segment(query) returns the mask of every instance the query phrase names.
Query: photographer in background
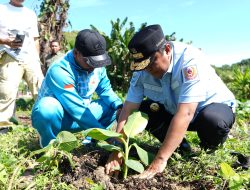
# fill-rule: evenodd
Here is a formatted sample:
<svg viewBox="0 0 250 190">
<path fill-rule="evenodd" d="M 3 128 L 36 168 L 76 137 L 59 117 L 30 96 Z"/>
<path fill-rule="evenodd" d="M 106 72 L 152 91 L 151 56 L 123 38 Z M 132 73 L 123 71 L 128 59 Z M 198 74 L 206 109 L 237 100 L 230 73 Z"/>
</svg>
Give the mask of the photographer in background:
<svg viewBox="0 0 250 190">
<path fill-rule="evenodd" d="M 24 0 L 10 0 L 9 3 L 4 4 L 0 4 L 0 74 L 0 126 L 10 125 L 14 115 L 15 106 L 15 102 L 18 90 L 19 83 L 23 79 L 27 82 L 29 89 L 35 99 L 38 93 L 38 89 L 43 79 L 43 75 L 41 70 L 39 56 L 39 36 L 37 24 L 37 16 L 33 11 L 23 6 Z"/>
</svg>

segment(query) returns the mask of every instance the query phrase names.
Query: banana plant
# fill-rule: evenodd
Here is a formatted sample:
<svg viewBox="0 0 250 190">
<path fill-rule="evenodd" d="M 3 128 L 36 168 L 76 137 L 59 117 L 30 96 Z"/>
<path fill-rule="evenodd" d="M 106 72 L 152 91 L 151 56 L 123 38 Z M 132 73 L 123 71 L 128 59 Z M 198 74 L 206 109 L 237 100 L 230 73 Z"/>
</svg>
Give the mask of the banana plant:
<svg viewBox="0 0 250 190">
<path fill-rule="evenodd" d="M 144 172 L 144 168 L 143 163 L 146 167 L 152 161 L 153 155 L 143 149 L 138 145 L 136 143 L 130 144 L 130 138 L 134 137 L 145 129 L 148 122 L 148 115 L 139 111 L 135 111 L 129 116 L 127 121 L 123 128 L 124 132 L 125 135 L 113 131 L 97 128 L 92 128 L 85 131 L 84 132 L 84 136 L 89 136 L 99 141 L 97 145 L 104 149 L 108 151 L 117 151 L 122 153 L 123 163 L 123 176 L 124 180 L 127 176 L 128 170 L 128 168 L 130 168 L 140 173 Z M 129 157 L 129 152 L 132 147 L 134 147 L 135 148 L 140 159 L 140 161 L 136 160 L 135 158 Z M 121 141 L 122 146 L 118 146 L 114 144 L 109 144 L 108 141 L 113 138 L 117 139 L 120 143 Z"/>
<path fill-rule="evenodd" d="M 39 154 L 44 153 L 41 157 L 36 160 L 37 162 L 41 163 L 44 168 L 48 169 L 52 169 L 53 167 L 57 167 L 58 169 L 59 164 L 62 160 L 62 158 L 67 158 L 72 168 L 76 167 L 75 166 L 72 159 L 72 155 L 69 153 L 78 146 L 78 143 L 76 137 L 71 133 L 67 131 L 62 131 L 57 135 L 56 139 L 51 140 L 49 144 L 45 147 L 41 149 L 31 152 L 31 153 L 27 158 L 22 160 L 16 167 L 9 181 L 7 190 L 8 189 L 9 190 L 13 189 L 13 185 L 15 184 L 15 180 L 21 170 L 27 161 L 33 157 L 34 156 Z M 0 166 L 0 184 L 6 179 L 2 177 L 5 176 L 5 171 L 2 170 L 1 165 Z"/>
<path fill-rule="evenodd" d="M 220 175 L 228 182 L 229 188 L 231 190 L 233 190 L 244 189 L 243 184 L 248 184 L 249 186 L 250 178 L 250 174 L 249 172 L 240 174 L 236 173 L 231 167 L 231 166 L 224 162 L 220 164 Z"/>
<path fill-rule="evenodd" d="M 56 139 L 51 140 L 49 144 L 45 147 L 41 149 L 32 152 L 31 156 L 38 154 L 45 153 L 36 161 L 42 163 L 45 167 L 46 168 L 50 168 L 55 166 L 58 167 L 60 162 L 62 161 L 62 158 L 67 158 L 72 168 L 74 168 L 74 164 L 72 160 L 72 155 L 69 153 L 78 146 L 78 143 L 76 138 L 75 135 L 67 131 L 62 131 L 57 135 Z"/>
</svg>

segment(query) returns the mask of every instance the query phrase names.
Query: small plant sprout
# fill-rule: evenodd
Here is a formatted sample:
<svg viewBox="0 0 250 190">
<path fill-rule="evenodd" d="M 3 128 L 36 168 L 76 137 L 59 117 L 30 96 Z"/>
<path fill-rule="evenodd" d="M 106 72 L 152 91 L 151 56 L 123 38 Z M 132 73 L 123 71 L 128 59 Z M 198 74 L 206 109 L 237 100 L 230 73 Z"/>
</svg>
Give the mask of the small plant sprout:
<svg viewBox="0 0 250 190">
<path fill-rule="evenodd" d="M 116 132 L 103 129 L 96 128 L 92 128 L 85 131 L 84 130 L 84 135 L 89 136 L 99 141 L 97 145 L 109 151 L 117 151 L 122 153 L 123 163 L 123 178 L 127 177 L 128 168 L 130 168 L 140 173 L 144 172 L 144 168 L 143 164 L 147 166 L 150 162 L 152 159 L 153 155 L 144 150 L 135 143 L 131 144 L 129 144 L 130 138 L 134 137 L 145 129 L 148 122 L 148 115 L 139 111 L 135 111 L 129 116 L 127 121 L 123 128 L 125 135 L 125 136 L 121 134 Z M 129 157 L 129 152 L 132 147 L 134 147 L 135 148 L 140 159 L 140 161 L 136 160 L 135 158 Z M 118 146 L 114 144 L 110 144 L 106 141 L 109 141 L 111 139 L 117 139 L 124 146 Z"/>
<path fill-rule="evenodd" d="M 63 158 L 69 159 L 68 160 L 72 168 L 74 168 L 74 164 L 72 160 L 72 156 L 70 153 L 70 151 L 77 147 L 78 143 L 76 137 L 71 133 L 66 131 L 62 131 L 57 135 L 56 139 L 52 140 L 51 141 L 47 146 L 41 149 L 31 152 L 31 153 L 27 158 L 22 160 L 16 167 L 10 179 L 8 186 L 8 190 L 11 190 L 14 184 L 15 184 L 15 180 L 20 171 L 27 161 L 33 157 L 33 156 L 38 154 L 45 153 L 40 158 L 35 161 L 42 163 L 44 167 L 48 169 L 52 169 L 53 167 L 57 167 L 58 169 L 59 163 L 63 162 Z M 0 182 L 2 182 L 6 179 L 4 178 L 5 174 L 3 170 L 0 170 Z"/>
<path fill-rule="evenodd" d="M 78 143 L 76 137 L 71 133 L 67 131 L 62 131 L 57 135 L 56 139 L 51 140 L 49 144 L 45 147 L 36 151 L 32 152 L 32 155 L 40 154 L 41 153 L 46 153 L 43 155 L 38 159 L 37 158 L 37 162 L 43 163 L 46 168 L 50 168 L 54 166 L 56 166 L 58 168 L 60 162 L 62 162 L 63 158 L 69 159 L 68 160 L 72 168 L 74 167 L 74 165 L 72 159 L 72 155 L 69 153 L 78 146 Z"/>
<path fill-rule="evenodd" d="M 229 189 L 232 190 L 244 189 L 243 184 L 245 183 L 249 183 L 250 179 L 250 173 L 247 173 L 239 175 L 239 174 L 234 171 L 231 167 L 231 166 L 226 163 L 221 163 L 220 166 L 221 170 L 220 172 L 222 176 L 226 181 L 224 181 L 229 183 Z M 226 183 L 224 183 L 224 185 L 225 186 Z M 223 186 L 223 190 L 224 188 Z"/>
</svg>

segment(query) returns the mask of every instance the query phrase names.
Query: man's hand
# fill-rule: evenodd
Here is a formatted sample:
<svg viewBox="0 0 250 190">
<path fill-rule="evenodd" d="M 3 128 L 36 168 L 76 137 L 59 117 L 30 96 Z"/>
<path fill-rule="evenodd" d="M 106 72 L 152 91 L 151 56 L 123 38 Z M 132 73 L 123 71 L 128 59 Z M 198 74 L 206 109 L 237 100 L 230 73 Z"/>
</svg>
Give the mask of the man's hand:
<svg viewBox="0 0 250 190">
<path fill-rule="evenodd" d="M 22 47 L 23 42 L 19 40 L 15 40 L 11 42 L 10 45 L 11 48 L 16 49 Z"/>
<path fill-rule="evenodd" d="M 116 120 L 118 121 L 122 108 L 118 108 L 120 109 L 117 109 L 116 116 Z"/>
<path fill-rule="evenodd" d="M 143 179 L 147 179 L 152 178 L 155 174 L 163 172 L 166 166 L 167 162 L 167 161 L 179 145 L 183 139 L 188 128 L 189 124 L 193 118 L 195 111 L 197 107 L 198 103 L 182 103 L 178 105 L 178 109 L 177 112 L 172 119 L 168 130 L 162 145 L 155 158 L 147 170 L 145 170 L 142 174 L 135 176 L 135 177 Z"/>
<path fill-rule="evenodd" d="M 6 39 L 2 39 L 1 41 L 1 44 L 5 44 L 12 48 L 12 49 L 16 49 L 22 47 L 22 41 L 18 40 L 15 40 L 15 38 L 10 38 L 12 37 Z"/>
<path fill-rule="evenodd" d="M 165 160 L 162 158 L 157 158 L 157 156 L 154 160 L 146 170 L 142 173 L 138 175 L 135 175 L 134 178 L 144 179 L 148 179 L 152 178 L 158 173 L 159 173 L 163 172 L 167 164 L 167 160 Z"/>
<path fill-rule="evenodd" d="M 109 176 L 113 176 L 117 178 L 119 174 L 120 168 L 121 170 L 122 160 L 122 155 L 123 157 L 122 153 L 118 152 L 113 152 L 109 157 L 109 158 L 105 166 L 105 170 L 106 174 L 111 175 Z"/>
</svg>

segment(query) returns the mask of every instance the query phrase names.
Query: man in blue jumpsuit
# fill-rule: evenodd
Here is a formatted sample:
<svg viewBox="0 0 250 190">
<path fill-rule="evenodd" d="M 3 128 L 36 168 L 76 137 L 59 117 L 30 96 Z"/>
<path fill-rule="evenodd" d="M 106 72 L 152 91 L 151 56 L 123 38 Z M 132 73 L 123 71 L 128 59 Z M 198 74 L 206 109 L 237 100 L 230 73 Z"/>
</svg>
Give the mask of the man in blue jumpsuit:
<svg viewBox="0 0 250 190">
<path fill-rule="evenodd" d="M 189 45 L 178 42 L 170 42 L 166 41 L 162 30 L 159 25 L 151 25 L 136 33 L 129 43 L 129 49 L 134 61 L 131 65 L 131 70 L 135 71 L 131 80 L 129 90 L 122 110 L 118 122 L 117 132 L 122 132 L 123 126 L 132 110 L 140 110 L 149 114 L 149 121 L 146 129 L 162 142 L 162 144 L 154 160 L 149 167 L 149 168 L 139 175 L 140 178 L 152 178 L 157 172 L 162 172 L 165 168 L 168 160 L 178 146 L 188 144 L 183 140 L 187 130 L 196 131 L 200 139 L 200 144 L 203 149 L 214 149 L 219 145 L 224 143 L 233 124 L 235 119 L 234 113 L 235 109 L 235 97 L 217 75 L 214 70 L 210 65 L 201 51 Z M 120 154 L 114 153 L 110 157 L 106 165 L 106 173 L 113 175 L 117 173 L 113 168 L 121 164 Z M 146 101 L 143 97 L 147 97 Z"/>
<path fill-rule="evenodd" d="M 106 40 L 97 32 L 92 30 L 86 29 L 79 32 L 77 36 L 74 49 L 66 54 L 63 58 L 54 63 L 49 69 L 44 80 L 37 99 L 32 110 L 32 125 L 38 132 L 40 136 L 40 145 L 43 147 L 49 144 L 51 140 L 56 138 L 57 134 L 62 131 L 78 132 L 90 128 L 101 128 L 105 129 L 110 127 L 116 118 L 116 113 L 122 106 L 122 102 L 112 89 L 111 85 L 106 72 L 105 66 L 110 65 L 111 61 L 106 51 Z M 92 96 L 95 91 L 99 98 L 99 99 L 92 101 Z"/>
</svg>

